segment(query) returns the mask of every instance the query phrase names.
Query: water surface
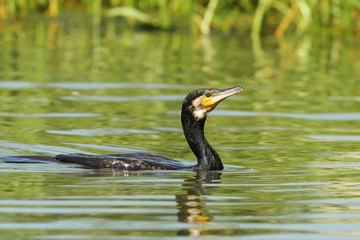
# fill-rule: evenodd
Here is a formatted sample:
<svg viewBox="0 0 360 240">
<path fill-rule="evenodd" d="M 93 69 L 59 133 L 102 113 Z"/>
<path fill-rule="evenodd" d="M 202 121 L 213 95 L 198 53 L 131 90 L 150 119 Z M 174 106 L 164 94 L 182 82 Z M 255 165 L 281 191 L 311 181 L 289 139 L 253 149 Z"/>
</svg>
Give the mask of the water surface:
<svg viewBox="0 0 360 240">
<path fill-rule="evenodd" d="M 209 115 L 206 130 L 207 137 L 224 161 L 225 170 L 221 172 L 189 172 L 185 171 L 123 172 L 108 170 L 93 170 L 70 164 L 0 164 L 0 232 L 3 239 L 175 239 L 204 237 L 214 239 L 311 239 L 348 240 L 359 238 L 360 210 L 359 182 L 360 156 L 359 54 L 359 42 L 309 38 L 289 39 L 280 42 L 267 38 L 260 43 L 250 41 L 247 36 L 213 36 L 204 38 L 169 32 L 147 32 L 122 30 L 113 22 L 107 22 L 100 32 L 92 32 L 88 21 L 72 19 L 66 24 L 60 21 L 34 21 L 9 23 L 2 29 L 0 56 L 0 156 L 31 154 L 49 155 L 78 152 L 86 153 L 147 152 L 160 154 L 194 164 L 195 159 L 183 137 L 179 117 L 179 112 L 183 97 L 192 89 L 207 87 L 225 88 L 242 84 L 247 91 L 223 102 Z"/>
</svg>

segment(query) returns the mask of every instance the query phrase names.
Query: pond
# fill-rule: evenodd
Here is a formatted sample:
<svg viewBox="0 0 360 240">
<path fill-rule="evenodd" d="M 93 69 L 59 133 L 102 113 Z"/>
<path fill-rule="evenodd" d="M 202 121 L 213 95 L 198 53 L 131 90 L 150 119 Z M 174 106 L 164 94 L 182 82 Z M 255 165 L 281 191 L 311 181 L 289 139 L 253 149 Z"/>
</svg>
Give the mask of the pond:
<svg viewBox="0 0 360 240">
<path fill-rule="evenodd" d="M 280 41 L 269 37 L 253 42 L 248 36 L 228 35 L 214 35 L 203 37 L 174 32 L 148 31 L 122 29 L 115 20 L 95 29 L 87 19 L 77 18 L 56 20 L 35 19 L 2 23 L 0 58 L 0 156 L 23 155 L 51 155 L 74 152 L 99 154 L 120 152 L 148 152 L 164 155 L 191 164 L 195 164 L 195 157 L 189 149 L 182 132 L 179 113 L 184 96 L 194 89 L 207 87 L 220 88 L 242 85 L 246 91 L 224 101 L 209 115 L 205 129 L 207 138 L 223 159 L 225 170 L 217 172 L 165 171 L 143 171 L 129 172 L 89 169 L 73 164 L 56 163 L 42 164 L 0 163 L 0 232 L 3 239 L 194 239 L 200 236 L 213 239 L 309 239 L 350 240 L 359 238 L 360 210 L 360 80 L 359 40 L 331 38 L 325 36 L 289 38 Z"/>
</svg>

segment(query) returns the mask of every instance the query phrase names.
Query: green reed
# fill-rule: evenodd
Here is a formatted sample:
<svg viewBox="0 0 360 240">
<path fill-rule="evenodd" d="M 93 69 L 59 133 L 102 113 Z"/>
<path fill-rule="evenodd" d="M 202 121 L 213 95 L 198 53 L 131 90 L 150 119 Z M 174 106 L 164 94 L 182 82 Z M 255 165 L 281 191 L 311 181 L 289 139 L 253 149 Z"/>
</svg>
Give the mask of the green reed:
<svg viewBox="0 0 360 240">
<path fill-rule="evenodd" d="M 239 32 L 250 32 L 253 37 L 257 37 L 263 34 L 273 34 L 277 37 L 281 37 L 288 33 L 302 34 L 323 31 L 332 33 L 351 34 L 358 32 L 360 27 L 360 1 L 356 0 L 238 0 L 111 0 L 34 0 L 30 1 L 24 0 L 0 0 L 0 19 L 15 18 L 23 18 L 35 14 L 40 14 L 50 17 L 56 17 L 67 11 L 80 10 L 93 15 L 97 22 L 102 17 L 122 17 L 129 20 L 130 25 L 140 23 L 163 29 L 182 29 L 186 24 L 188 29 L 194 29 L 201 34 L 208 34 L 213 31 L 226 33 Z"/>
</svg>

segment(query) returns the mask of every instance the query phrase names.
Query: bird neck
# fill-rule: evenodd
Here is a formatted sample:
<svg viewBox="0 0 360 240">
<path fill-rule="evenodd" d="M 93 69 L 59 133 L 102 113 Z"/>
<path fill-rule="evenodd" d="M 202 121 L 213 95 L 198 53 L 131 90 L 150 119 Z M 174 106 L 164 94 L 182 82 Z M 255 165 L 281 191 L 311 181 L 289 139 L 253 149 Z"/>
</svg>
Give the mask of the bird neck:
<svg viewBox="0 0 360 240">
<path fill-rule="evenodd" d="M 182 108 L 182 123 L 184 134 L 189 145 L 191 149 L 197 158 L 198 163 L 192 169 L 202 171 L 211 170 L 222 170 L 223 166 L 222 162 L 219 156 L 215 150 L 211 146 L 207 141 L 204 134 L 204 128 L 206 117 L 202 119 L 197 120 L 188 109 Z"/>
</svg>

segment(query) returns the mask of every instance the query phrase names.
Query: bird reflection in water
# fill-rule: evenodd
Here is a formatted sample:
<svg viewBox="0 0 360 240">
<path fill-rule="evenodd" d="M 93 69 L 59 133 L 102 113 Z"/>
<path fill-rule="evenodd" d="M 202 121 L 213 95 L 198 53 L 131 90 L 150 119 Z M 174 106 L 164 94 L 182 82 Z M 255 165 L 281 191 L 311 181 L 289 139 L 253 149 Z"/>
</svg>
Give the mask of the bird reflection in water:
<svg viewBox="0 0 360 240">
<path fill-rule="evenodd" d="M 217 184 L 221 178 L 222 173 L 218 172 L 209 172 L 199 171 L 194 178 L 186 179 L 183 185 L 183 189 L 186 194 L 176 195 L 176 200 L 179 211 L 177 215 L 179 223 L 180 222 L 193 224 L 197 225 L 192 228 L 184 229 L 178 231 L 178 235 L 183 236 L 200 236 L 204 235 L 207 229 L 205 224 L 212 222 L 212 218 L 206 209 L 204 201 L 204 195 L 207 195 L 206 188 L 210 188 L 208 186 L 204 186 L 204 184 Z"/>
</svg>

